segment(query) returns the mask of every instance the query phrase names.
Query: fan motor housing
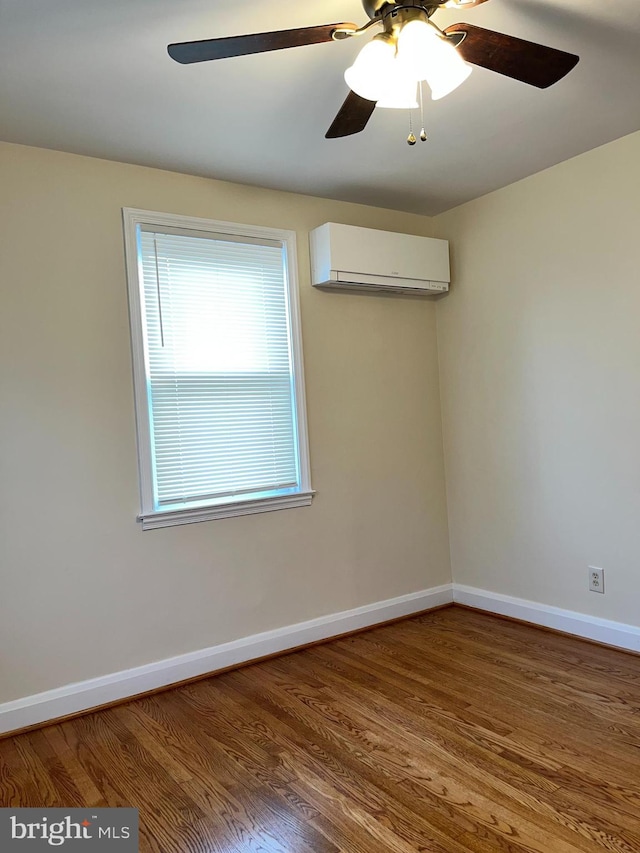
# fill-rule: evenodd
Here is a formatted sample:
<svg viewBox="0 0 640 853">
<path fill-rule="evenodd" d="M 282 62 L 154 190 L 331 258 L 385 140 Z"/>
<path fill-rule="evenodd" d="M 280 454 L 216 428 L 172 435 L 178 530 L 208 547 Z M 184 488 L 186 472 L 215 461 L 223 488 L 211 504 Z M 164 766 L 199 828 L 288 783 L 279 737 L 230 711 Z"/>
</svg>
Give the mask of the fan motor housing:
<svg viewBox="0 0 640 853">
<path fill-rule="evenodd" d="M 362 0 L 363 6 L 366 13 L 371 19 L 380 18 L 384 17 L 385 13 L 392 11 L 393 8 L 404 7 L 408 8 L 415 7 L 424 9 L 429 17 L 447 0 L 399 0 L 399 3 L 394 0 Z"/>
</svg>

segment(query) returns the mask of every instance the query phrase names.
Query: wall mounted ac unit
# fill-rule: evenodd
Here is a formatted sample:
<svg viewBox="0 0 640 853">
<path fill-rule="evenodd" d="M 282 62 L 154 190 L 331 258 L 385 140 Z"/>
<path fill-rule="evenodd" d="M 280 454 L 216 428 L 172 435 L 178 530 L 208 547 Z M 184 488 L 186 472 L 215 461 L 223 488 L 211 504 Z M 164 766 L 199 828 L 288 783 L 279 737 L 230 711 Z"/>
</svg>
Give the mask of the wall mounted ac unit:
<svg viewBox="0 0 640 853">
<path fill-rule="evenodd" d="M 310 232 L 310 243 L 313 286 L 346 290 L 362 289 L 428 295 L 435 295 L 448 292 L 450 276 L 448 241 L 333 223 L 327 223 Z"/>
</svg>

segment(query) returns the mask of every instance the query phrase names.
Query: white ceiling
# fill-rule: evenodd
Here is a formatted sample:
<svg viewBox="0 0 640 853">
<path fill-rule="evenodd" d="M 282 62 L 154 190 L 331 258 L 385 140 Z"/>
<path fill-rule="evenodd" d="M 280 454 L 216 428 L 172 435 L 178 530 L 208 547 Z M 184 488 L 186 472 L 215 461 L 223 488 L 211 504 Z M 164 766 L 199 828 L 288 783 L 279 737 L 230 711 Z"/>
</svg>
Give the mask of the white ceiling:
<svg viewBox="0 0 640 853">
<path fill-rule="evenodd" d="M 564 79 L 548 90 L 538 90 L 477 67 L 463 87 L 441 101 L 426 103 L 428 143 L 407 146 L 408 112 L 377 110 L 363 134 L 333 141 L 323 137 L 348 91 L 341 75 L 365 42 L 360 39 L 185 66 L 172 62 L 166 52 L 166 43 L 344 21 L 366 22 L 360 0 L 121 0 L 0 0 L 0 139 L 257 185 L 432 215 L 640 128 L 640 0 L 495 0 L 465 12 L 442 10 L 433 17 L 441 27 L 462 20 L 581 55 L 581 63 Z"/>
</svg>

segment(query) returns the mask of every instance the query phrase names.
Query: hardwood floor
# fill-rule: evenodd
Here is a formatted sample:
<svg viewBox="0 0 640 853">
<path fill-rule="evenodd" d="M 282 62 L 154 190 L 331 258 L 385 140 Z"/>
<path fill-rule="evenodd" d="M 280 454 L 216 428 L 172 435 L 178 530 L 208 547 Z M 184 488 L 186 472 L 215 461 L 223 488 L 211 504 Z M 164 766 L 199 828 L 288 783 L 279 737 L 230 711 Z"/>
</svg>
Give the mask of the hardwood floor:
<svg viewBox="0 0 640 853">
<path fill-rule="evenodd" d="M 459 853 L 594 853 L 601 851 L 640 852 L 640 658 L 455 607 L 343 639 L 0 742 L 0 806 L 137 806 L 140 810 L 142 851 L 169 853 Z"/>
</svg>

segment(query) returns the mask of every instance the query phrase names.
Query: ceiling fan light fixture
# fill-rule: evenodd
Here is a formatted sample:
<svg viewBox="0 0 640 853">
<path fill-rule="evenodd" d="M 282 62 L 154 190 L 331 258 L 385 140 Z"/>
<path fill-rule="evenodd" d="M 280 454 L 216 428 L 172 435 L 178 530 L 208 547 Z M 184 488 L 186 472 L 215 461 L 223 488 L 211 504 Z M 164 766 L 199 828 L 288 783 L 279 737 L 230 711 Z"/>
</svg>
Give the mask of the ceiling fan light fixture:
<svg viewBox="0 0 640 853">
<path fill-rule="evenodd" d="M 452 92 L 468 78 L 472 69 L 461 57 L 454 46 L 426 19 L 414 18 L 403 26 L 398 37 L 398 62 L 405 68 L 406 72 L 418 80 L 426 80 L 432 91 L 432 99 L 437 100 Z"/>
<path fill-rule="evenodd" d="M 387 92 L 377 101 L 377 107 L 381 108 L 400 109 L 417 109 L 419 105 L 417 99 L 417 81 L 407 77 L 400 72 L 395 75 L 396 79 L 393 81 L 393 85 L 388 87 Z"/>
<path fill-rule="evenodd" d="M 431 90 L 433 100 L 439 100 L 458 88 L 470 75 L 472 71 L 472 67 L 462 59 L 453 44 L 437 35 L 432 46 L 433 66 L 426 79 Z"/>
<path fill-rule="evenodd" d="M 352 65 L 345 72 L 344 77 L 347 84 L 351 90 L 361 97 L 373 101 L 378 101 L 386 92 L 396 72 L 396 62 L 395 57 L 396 49 L 395 42 L 388 34 L 381 33 L 363 47 Z"/>
<path fill-rule="evenodd" d="M 433 64 L 430 54 L 434 40 L 437 36 L 435 30 L 426 18 L 413 18 L 403 25 L 398 36 L 398 43 L 397 50 L 398 60 L 404 67 L 409 75 L 418 80 L 426 80 L 428 75 L 432 68 Z"/>
</svg>

